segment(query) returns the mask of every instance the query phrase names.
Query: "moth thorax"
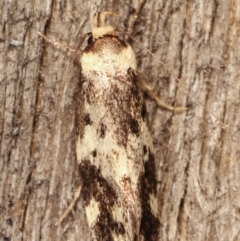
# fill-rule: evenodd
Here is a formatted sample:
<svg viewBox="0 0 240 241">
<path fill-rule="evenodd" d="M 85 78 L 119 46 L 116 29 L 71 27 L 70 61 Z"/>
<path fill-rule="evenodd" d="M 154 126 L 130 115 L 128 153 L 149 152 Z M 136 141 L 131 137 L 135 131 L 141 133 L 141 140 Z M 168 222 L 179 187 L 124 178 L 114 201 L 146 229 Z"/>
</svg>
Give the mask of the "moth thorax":
<svg viewBox="0 0 240 241">
<path fill-rule="evenodd" d="M 136 71 L 136 62 L 135 55 L 131 47 L 116 36 L 109 35 L 100 38 L 94 41 L 88 46 L 86 48 L 83 53 L 80 61 L 82 68 L 82 73 L 91 72 L 96 72 L 110 76 L 115 76 L 118 71 L 125 72 L 130 68 Z"/>
</svg>

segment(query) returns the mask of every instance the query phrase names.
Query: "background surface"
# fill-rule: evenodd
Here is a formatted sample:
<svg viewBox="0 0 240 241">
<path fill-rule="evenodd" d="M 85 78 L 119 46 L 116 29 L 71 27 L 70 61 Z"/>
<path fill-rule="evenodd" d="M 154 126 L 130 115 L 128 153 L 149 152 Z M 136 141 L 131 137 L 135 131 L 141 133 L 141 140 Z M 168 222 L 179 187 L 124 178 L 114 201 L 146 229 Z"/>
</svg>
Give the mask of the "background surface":
<svg viewBox="0 0 240 241">
<path fill-rule="evenodd" d="M 159 186 L 159 217 L 162 222 L 159 241 L 191 240 L 198 241 L 206 240 L 229 241 L 240 240 L 240 191 L 239 187 L 240 179 L 240 95 L 240 47 L 240 0 L 154 0 L 150 1 L 146 0 L 139 15 L 132 34 L 140 43 L 130 41 L 136 54 L 139 68 L 160 98 L 170 105 L 190 107 L 187 112 L 176 114 L 158 108 L 154 102 L 148 101 L 148 110 L 155 149 L 155 156 Z M 71 63 L 71 53 L 44 41 L 36 32 L 41 31 L 51 39 L 76 48 L 81 41 L 84 34 L 91 31 L 91 20 L 94 12 L 105 10 L 116 11 L 119 15 L 119 20 L 113 23 L 124 30 L 137 7 L 138 1 L 82 1 L 38 0 L 34 1 L 18 0 L 2 0 L 0 12 L 0 186 L 0 238 L 4 240 L 88 240 L 89 231 L 81 197 L 73 210 L 58 228 L 54 224 L 71 202 L 79 182 L 75 148 L 75 111 L 76 89 L 80 71 L 79 66 Z M 167 65 L 170 71 L 163 67 L 159 59 Z M 61 86 L 67 80 L 63 95 Z M 149 55 L 148 50 L 156 56 Z M 58 108 L 60 112 L 56 115 Z"/>
</svg>

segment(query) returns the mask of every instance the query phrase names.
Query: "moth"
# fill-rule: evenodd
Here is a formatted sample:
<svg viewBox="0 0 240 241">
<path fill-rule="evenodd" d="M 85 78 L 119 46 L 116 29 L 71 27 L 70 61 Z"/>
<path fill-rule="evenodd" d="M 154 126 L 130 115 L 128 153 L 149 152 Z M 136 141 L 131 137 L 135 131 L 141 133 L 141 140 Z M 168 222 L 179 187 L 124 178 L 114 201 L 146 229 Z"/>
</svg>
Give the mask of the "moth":
<svg viewBox="0 0 240 241">
<path fill-rule="evenodd" d="M 112 26 L 106 26 L 104 17 L 111 12 L 102 12 L 94 14 L 92 33 L 88 41 L 88 45 L 83 52 L 80 61 L 82 72 L 82 86 L 79 99 L 83 99 L 83 111 L 79 107 L 77 126 L 78 130 L 77 137 L 77 159 L 79 163 L 79 171 L 82 182 L 81 196 L 84 201 L 89 226 L 91 230 L 91 240 L 127 240 L 131 241 L 138 240 L 156 240 L 160 223 L 154 211 L 158 208 L 151 206 L 157 203 L 152 199 L 156 196 L 156 181 L 154 168 L 153 149 L 150 132 L 148 127 L 147 114 L 143 95 L 137 73 L 137 68 L 135 56 L 131 47 L 117 36 Z M 81 102 L 77 105 L 82 107 Z"/>
<path fill-rule="evenodd" d="M 81 81 L 79 85 L 77 109 L 77 139 L 76 148 L 81 186 L 77 191 L 84 203 L 92 241 L 141 241 L 151 241 L 158 240 L 158 235 L 160 224 L 158 215 L 157 194 L 157 184 L 153 148 L 144 97 L 144 91 L 160 105 L 171 110 L 185 110 L 185 108 L 175 109 L 163 103 L 153 94 L 151 89 L 144 81 L 142 75 L 138 72 L 135 55 L 130 45 L 119 37 L 113 27 L 106 24 L 106 16 L 115 14 L 111 12 L 99 12 L 94 15 L 91 32 L 88 39 L 88 45 L 83 51 L 80 58 L 81 72 Z"/>
</svg>

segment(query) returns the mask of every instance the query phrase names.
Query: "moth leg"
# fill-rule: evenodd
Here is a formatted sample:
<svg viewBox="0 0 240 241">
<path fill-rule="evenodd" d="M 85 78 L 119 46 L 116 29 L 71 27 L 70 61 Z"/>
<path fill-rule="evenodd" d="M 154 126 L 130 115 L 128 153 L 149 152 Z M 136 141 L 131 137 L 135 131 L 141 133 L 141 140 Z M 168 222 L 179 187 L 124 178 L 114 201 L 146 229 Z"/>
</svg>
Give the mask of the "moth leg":
<svg viewBox="0 0 240 241">
<path fill-rule="evenodd" d="M 67 209 L 58 220 L 55 224 L 55 226 L 58 226 L 69 213 L 73 208 L 76 202 L 80 195 L 81 191 L 82 185 L 79 185 L 75 192 L 74 197 L 74 198 L 70 204 Z"/>
<path fill-rule="evenodd" d="M 152 87 L 146 83 L 144 76 L 138 72 L 138 84 L 141 89 L 152 99 L 156 102 L 159 107 L 172 111 L 176 112 L 177 113 L 182 112 L 187 110 L 189 108 L 183 107 L 174 107 L 167 104 L 162 101 L 153 91 Z"/>
</svg>

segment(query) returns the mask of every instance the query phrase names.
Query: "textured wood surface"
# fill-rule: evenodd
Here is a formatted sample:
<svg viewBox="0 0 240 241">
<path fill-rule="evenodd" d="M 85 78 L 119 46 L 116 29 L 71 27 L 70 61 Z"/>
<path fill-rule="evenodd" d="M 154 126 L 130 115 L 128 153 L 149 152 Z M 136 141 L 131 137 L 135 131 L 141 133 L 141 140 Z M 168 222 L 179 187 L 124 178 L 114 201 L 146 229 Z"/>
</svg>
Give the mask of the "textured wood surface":
<svg viewBox="0 0 240 241">
<path fill-rule="evenodd" d="M 240 114 L 239 103 L 240 83 L 239 79 L 240 13 L 240 0 L 199 1 L 189 0 L 145 1 L 132 34 L 141 44 L 131 41 L 137 57 L 139 67 L 158 95 L 168 104 L 179 106 L 189 106 L 189 110 L 181 114 L 174 114 L 168 111 L 159 109 L 154 102 L 148 100 L 148 109 L 155 148 L 155 156 L 159 182 L 159 214 L 162 224 L 158 241 L 192 240 L 197 241 L 207 240 L 230 241 L 240 240 L 240 191 L 239 187 L 240 179 Z M 119 20 L 115 22 L 116 26 L 125 29 L 132 13 L 138 2 L 98 1 L 84 2 L 75 0 L 71 1 L 28 1 L 20 0 L 6 1 L 2 0 L 0 15 L 0 165 L 0 238 L 4 240 L 76 240 L 87 241 L 89 236 L 85 213 L 80 197 L 74 209 L 57 228 L 54 224 L 71 202 L 79 182 L 78 168 L 76 160 L 75 141 L 75 93 L 80 71 L 79 66 L 71 64 L 71 54 L 44 41 L 36 32 L 43 32 L 48 38 L 76 48 L 82 39 L 83 34 L 91 31 L 91 20 L 94 12 L 105 10 L 116 11 L 119 15 Z M 166 70 L 158 59 L 162 60 L 171 71 Z M 65 80 L 67 80 L 63 95 L 61 90 Z M 147 53 L 149 49 L 155 57 Z M 60 112 L 56 115 L 58 108 Z"/>
</svg>

